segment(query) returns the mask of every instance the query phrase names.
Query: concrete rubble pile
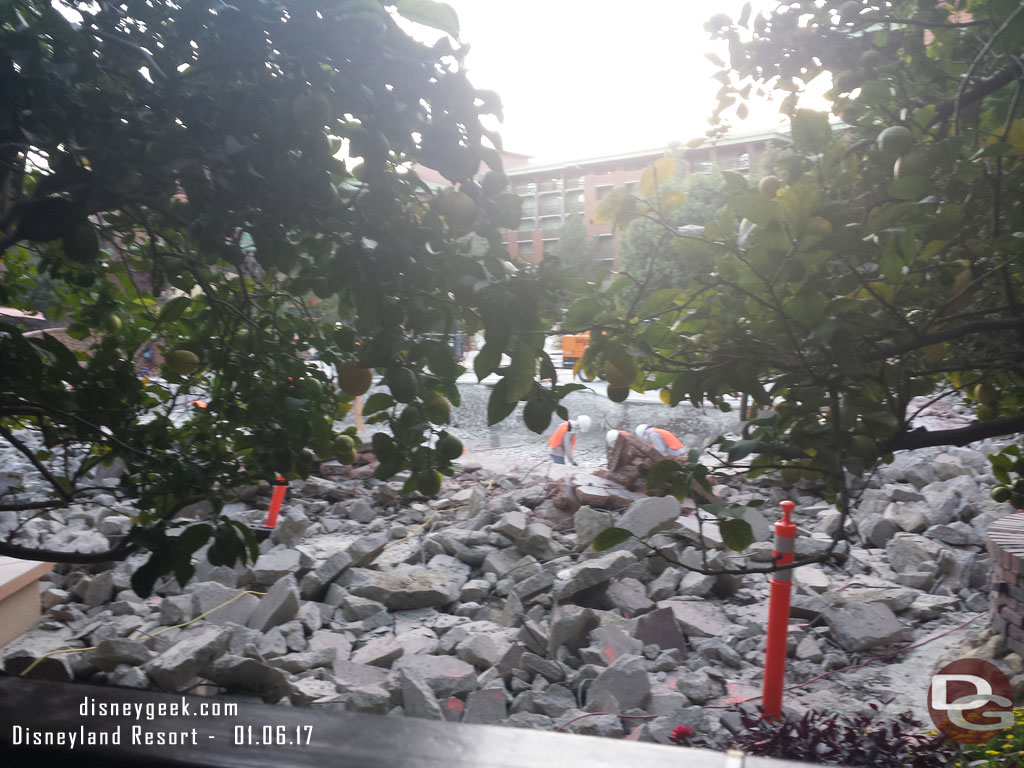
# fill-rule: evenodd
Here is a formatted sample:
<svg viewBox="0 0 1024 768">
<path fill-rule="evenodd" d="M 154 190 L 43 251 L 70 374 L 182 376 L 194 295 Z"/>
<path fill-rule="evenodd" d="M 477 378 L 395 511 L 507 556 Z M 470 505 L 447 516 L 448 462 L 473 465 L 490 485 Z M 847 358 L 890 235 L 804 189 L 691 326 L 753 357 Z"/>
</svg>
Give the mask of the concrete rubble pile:
<svg viewBox="0 0 1024 768">
<path fill-rule="evenodd" d="M 557 508 L 546 481 L 493 474 L 468 463 L 435 500 L 399 496 L 400 480 L 382 483 L 369 477 L 314 477 L 291 485 L 280 521 L 253 564 L 213 567 L 199 554 L 195 576 L 184 589 L 168 578 L 146 601 L 131 592 L 129 578 L 146 554 L 106 569 L 58 567 L 42 593 L 44 617 L 39 627 L 0 651 L 4 668 L 17 673 L 47 651 L 84 646 L 92 650 L 51 656 L 36 669 L 52 677 L 373 713 L 575 732 L 664 742 L 680 723 L 702 732 L 739 727 L 727 703 L 760 693 L 768 583 L 765 575 L 707 575 L 697 571 L 765 565 L 772 559 L 771 524 L 784 497 L 797 500 L 798 558 L 826 553 L 840 525 L 854 542 L 835 545 L 831 562 L 796 570 L 787 682 L 801 682 L 932 634 L 987 608 L 988 559 L 984 549 L 986 524 L 1011 511 L 987 498 L 991 480 L 984 450 L 920 450 L 881 468 L 859 497 L 851 520 L 801 487 L 786 489 L 734 479 L 715 487 L 716 496 L 741 505 L 760 497 L 767 503 L 745 512 L 758 541 L 741 555 L 722 548 L 713 523 L 671 497 L 649 497 L 606 478 L 578 474 L 573 508 Z M 129 527 L 131 511 L 103 495 L 24 525 L 17 542 L 100 550 Z M 787 695 L 788 706 L 856 706 L 855 699 L 882 701 L 904 692 L 882 675 L 883 663 L 859 675 L 844 672 Z M 268 490 L 226 505 L 223 513 L 257 528 L 264 520 Z M 594 537 L 613 524 L 636 535 L 608 551 L 592 552 Z M 1012 653 L 998 659 L 1024 693 L 1024 664 Z M 928 679 L 922 674 L 918 699 L 924 704 Z M 0 518 L 0 531 L 15 524 L 9 515 Z M 190 515 L 202 520 L 207 511 L 200 504 Z"/>
</svg>

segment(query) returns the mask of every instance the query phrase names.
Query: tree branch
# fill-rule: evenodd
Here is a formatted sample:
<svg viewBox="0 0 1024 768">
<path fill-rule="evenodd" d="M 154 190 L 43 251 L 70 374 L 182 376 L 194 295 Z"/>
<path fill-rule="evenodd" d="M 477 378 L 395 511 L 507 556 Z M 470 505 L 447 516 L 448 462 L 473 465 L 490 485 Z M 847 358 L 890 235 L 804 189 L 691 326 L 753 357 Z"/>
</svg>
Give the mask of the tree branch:
<svg viewBox="0 0 1024 768">
<path fill-rule="evenodd" d="M 67 503 L 73 499 L 73 494 L 63 487 L 56 477 L 52 475 L 48 468 L 40 462 L 36 455 L 9 430 L 0 424 L 0 434 L 15 448 L 22 453 L 55 490 L 60 497 Z"/>
<path fill-rule="evenodd" d="M 969 323 L 942 331 L 922 336 L 917 339 L 902 343 L 880 348 L 866 355 L 866 359 L 876 359 L 897 356 L 903 353 L 949 340 L 976 333 L 1006 330 L 1021 330 L 1024 326 L 1024 320 L 1020 319 L 1012 320 L 997 320 Z"/>
<path fill-rule="evenodd" d="M 23 546 L 0 541 L 0 556 L 6 556 L 19 559 L 54 563 L 93 564 L 123 560 L 138 549 L 138 545 L 122 542 L 113 548 L 97 553 L 81 553 L 49 550 Z"/>
<path fill-rule="evenodd" d="M 940 104 L 936 108 L 936 113 L 931 122 L 929 128 L 940 122 L 945 121 L 953 115 L 958 105 L 962 108 L 979 101 L 1020 77 L 1019 71 L 1016 65 L 1010 65 L 998 71 L 991 76 L 981 80 L 972 88 L 966 91 L 958 98 L 954 98 Z"/>
<path fill-rule="evenodd" d="M 976 441 L 992 437 L 1015 434 L 1024 431 L 1024 416 L 1017 416 L 989 421 L 977 422 L 966 427 L 944 430 L 929 430 L 922 428 L 897 435 L 883 443 L 880 449 L 882 453 L 936 446 L 963 446 Z"/>
</svg>

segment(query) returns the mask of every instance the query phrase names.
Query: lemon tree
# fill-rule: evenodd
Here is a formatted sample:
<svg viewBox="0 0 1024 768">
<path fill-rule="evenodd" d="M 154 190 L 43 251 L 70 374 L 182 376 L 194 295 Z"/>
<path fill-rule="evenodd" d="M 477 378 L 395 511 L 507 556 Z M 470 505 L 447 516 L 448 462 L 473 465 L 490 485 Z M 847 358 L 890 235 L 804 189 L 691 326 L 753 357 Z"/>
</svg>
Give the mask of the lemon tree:
<svg viewBox="0 0 1024 768">
<path fill-rule="evenodd" d="M 180 510 L 205 499 L 218 511 L 237 486 L 305 476 L 321 457 L 355 462 L 359 445 L 353 434 L 338 436 L 338 423 L 377 380 L 364 408 L 384 480 L 408 469 L 407 492 L 435 493 L 463 451 L 454 436 L 438 437 L 460 397 L 455 381 L 463 372 L 448 346 L 431 339 L 437 332 L 485 330 L 487 344 L 477 372 L 502 374 L 491 415 L 507 416 L 519 401 L 539 392 L 538 376 L 549 371 L 542 344 L 561 289 L 539 269 L 510 259 L 497 230 L 519 226 L 519 199 L 507 190 L 499 136 L 483 122 L 502 115 L 501 98 L 467 79 L 457 16 L 435 0 L 239 0 L 232 2 L 90 4 L 28 0 L 0 4 L 0 254 L 0 305 L 30 309 L 40 281 L 53 286 L 48 313 L 89 351 L 74 352 L 52 335 L 26 336 L 20 327 L 0 324 L 0 436 L 32 464 L 32 491 L 0 493 L 0 511 L 24 518 L 82 501 L 98 464 L 122 462 L 126 472 L 111 493 L 138 509 L 137 526 L 115 550 L 89 555 L 29 549 L 8 538 L 0 540 L 0 554 L 70 562 L 104 562 L 141 550 L 151 554 L 133 582 L 141 595 L 166 572 L 188 581 L 193 553 L 210 542 L 209 559 L 227 565 L 257 553 L 251 531 L 222 517 L 178 531 Z M 437 194 L 412 169 L 415 163 L 445 177 L 449 188 Z M 562 393 L 549 389 L 542 396 L 550 414 Z M 338 389 L 322 369 L 339 371 Z"/>
<path fill-rule="evenodd" d="M 795 153 L 780 165 L 777 181 L 763 182 L 731 172 L 721 174 L 727 195 L 701 231 L 681 230 L 666 199 L 643 191 L 608 196 L 598 214 L 620 227 L 635 227 L 638 216 L 682 265 L 707 265 L 681 285 L 649 291 L 639 301 L 619 301 L 649 273 L 630 264 L 606 289 L 579 297 L 568 311 L 574 330 L 591 330 L 584 368 L 599 370 L 625 352 L 642 372 L 629 383 L 635 391 L 658 390 L 669 404 L 711 402 L 728 411 L 745 392 L 760 408 L 738 439 L 718 441 L 727 463 L 757 475 L 781 472 L 781 482 L 816 484 L 847 513 L 850 500 L 846 477 L 866 473 L 898 451 L 941 445 L 963 445 L 988 437 L 1020 433 L 1024 425 L 1024 379 L 1018 362 L 1024 335 L 1024 147 L 1024 76 L 1019 65 L 1024 28 L 1024 8 L 1015 0 L 977 0 L 956 4 L 901 0 L 805 0 L 731 18 L 718 14 L 705 27 L 722 48 L 719 98 L 712 115 L 719 131 L 746 116 L 749 100 L 759 93 L 774 93 L 790 122 Z M 976 420 L 956 429 L 920 428 L 912 419 L 923 401 L 947 399 L 974 405 Z M 994 458 L 999 500 L 1024 502 L 1019 452 Z M 828 113 L 805 105 L 804 92 L 826 90 Z"/>
</svg>

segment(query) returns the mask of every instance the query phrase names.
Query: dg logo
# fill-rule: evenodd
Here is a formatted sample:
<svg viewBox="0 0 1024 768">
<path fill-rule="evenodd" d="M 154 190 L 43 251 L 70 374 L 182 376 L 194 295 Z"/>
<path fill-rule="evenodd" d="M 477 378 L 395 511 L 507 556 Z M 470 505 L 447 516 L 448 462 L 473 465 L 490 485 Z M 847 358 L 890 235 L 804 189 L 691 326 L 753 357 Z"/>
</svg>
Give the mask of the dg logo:
<svg viewBox="0 0 1024 768">
<path fill-rule="evenodd" d="M 1007 676 L 992 663 L 979 659 L 968 658 L 952 662 L 932 676 L 928 694 L 929 713 L 934 724 L 946 737 L 958 742 L 977 744 L 987 741 L 1003 729 L 1013 725 L 1013 691 Z"/>
</svg>

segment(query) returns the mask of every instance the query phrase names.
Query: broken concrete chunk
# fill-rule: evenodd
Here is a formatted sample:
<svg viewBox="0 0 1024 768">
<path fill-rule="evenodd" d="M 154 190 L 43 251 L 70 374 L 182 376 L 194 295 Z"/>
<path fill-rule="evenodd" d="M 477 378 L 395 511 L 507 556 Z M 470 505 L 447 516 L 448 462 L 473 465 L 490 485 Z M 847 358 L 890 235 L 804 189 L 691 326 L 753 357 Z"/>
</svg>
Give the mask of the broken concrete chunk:
<svg viewBox="0 0 1024 768">
<path fill-rule="evenodd" d="M 261 697 L 266 703 L 275 703 L 288 694 L 291 688 L 287 674 L 280 669 L 276 669 L 255 659 L 229 655 L 225 655 L 213 662 L 206 671 L 204 675 L 216 684 L 232 692 L 254 694 Z"/>
<path fill-rule="evenodd" d="M 384 603 L 391 610 L 405 610 L 444 605 L 455 601 L 458 597 L 460 588 L 465 579 L 458 581 L 450 573 L 422 566 L 400 565 L 386 572 L 357 568 L 351 569 L 343 576 L 350 594 Z"/>
<path fill-rule="evenodd" d="M 905 636 L 905 629 L 890 609 L 880 601 L 870 603 L 855 603 L 841 607 L 828 609 L 822 614 L 832 631 L 834 639 L 845 649 L 851 651 L 860 651 L 901 641 Z"/>
<path fill-rule="evenodd" d="M 608 691 L 615 699 L 623 710 L 646 707 L 650 698 L 650 680 L 647 673 L 645 660 L 642 656 L 626 655 L 618 659 L 600 674 L 589 688 L 587 694 L 588 702 L 599 696 L 602 691 Z"/>
<path fill-rule="evenodd" d="M 247 626 L 263 632 L 293 619 L 298 613 L 300 604 L 298 587 L 294 576 L 289 574 L 276 582 L 260 600 L 250 616 Z"/>
<path fill-rule="evenodd" d="M 553 597 L 560 600 L 571 596 L 585 589 L 610 580 L 621 571 L 636 561 L 636 557 L 629 552 L 619 551 L 612 551 L 595 558 L 585 560 L 560 570 L 556 574 L 556 581 L 553 591 Z"/>
<path fill-rule="evenodd" d="M 225 650 L 231 634 L 230 630 L 222 627 L 209 626 L 183 636 L 177 643 L 148 663 L 145 670 L 152 681 L 165 690 L 179 692 L 190 686 L 197 675 L 205 672 L 208 666 Z"/>
<path fill-rule="evenodd" d="M 424 681 L 438 699 L 470 692 L 477 689 L 477 675 L 473 666 L 459 659 L 447 656 L 431 656 L 418 655 L 402 657 L 393 665 L 400 673 Z"/>
</svg>

